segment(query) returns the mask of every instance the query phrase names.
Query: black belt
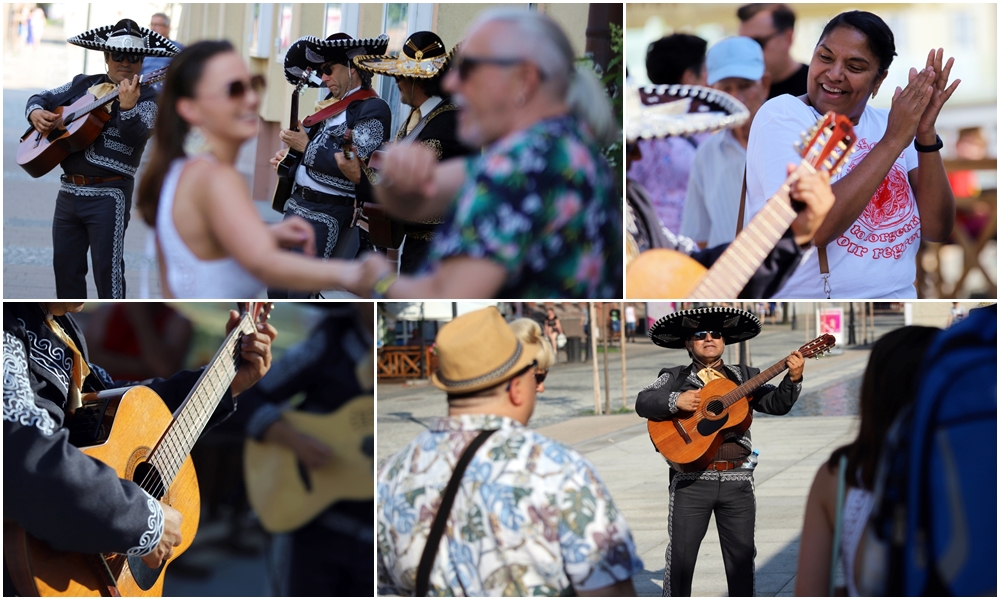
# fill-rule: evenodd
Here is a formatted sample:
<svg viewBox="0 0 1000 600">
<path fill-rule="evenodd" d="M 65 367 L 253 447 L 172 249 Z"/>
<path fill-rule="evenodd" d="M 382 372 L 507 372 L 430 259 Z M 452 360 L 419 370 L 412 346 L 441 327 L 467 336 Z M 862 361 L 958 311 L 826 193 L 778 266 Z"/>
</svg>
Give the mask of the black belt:
<svg viewBox="0 0 1000 600">
<path fill-rule="evenodd" d="M 303 199 L 310 202 L 354 207 L 355 202 L 353 198 L 346 196 L 325 193 L 314 190 L 308 187 L 300 186 L 297 185 L 293 193 L 297 192 Z"/>
<path fill-rule="evenodd" d="M 79 185 L 93 185 L 113 181 L 126 179 L 124 176 L 96 177 L 89 177 L 81 175 L 69 174 L 63 174 L 60 178 L 63 184 L 64 183 Z"/>
</svg>

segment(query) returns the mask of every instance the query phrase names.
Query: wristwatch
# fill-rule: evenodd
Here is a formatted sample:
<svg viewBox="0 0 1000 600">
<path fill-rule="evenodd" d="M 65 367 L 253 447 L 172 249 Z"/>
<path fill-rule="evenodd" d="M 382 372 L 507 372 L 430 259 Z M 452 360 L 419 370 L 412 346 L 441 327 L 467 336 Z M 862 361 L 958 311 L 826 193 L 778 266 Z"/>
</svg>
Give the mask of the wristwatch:
<svg viewBox="0 0 1000 600">
<path fill-rule="evenodd" d="M 913 144 L 916 151 L 921 152 L 929 153 L 930 152 L 937 152 L 943 148 L 943 142 L 938 134 L 936 137 L 936 142 L 931 145 L 923 145 L 919 144 L 915 137 Z"/>
</svg>

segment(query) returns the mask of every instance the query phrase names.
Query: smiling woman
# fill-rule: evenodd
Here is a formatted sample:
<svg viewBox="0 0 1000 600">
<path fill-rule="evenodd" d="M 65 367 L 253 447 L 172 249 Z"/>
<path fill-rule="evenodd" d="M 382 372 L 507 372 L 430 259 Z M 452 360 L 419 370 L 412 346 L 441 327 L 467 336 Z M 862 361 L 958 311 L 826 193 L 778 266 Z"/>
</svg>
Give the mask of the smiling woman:
<svg viewBox="0 0 1000 600">
<path fill-rule="evenodd" d="M 783 95 L 766 102 L 755 117 L 749 139 L 747 169 L 747 223 L 786 180 L 786 164 L 800 161 L 792 146 L 802 130 L 809 130 L 819 117 L 830 111 L 847 116 L 853 122 L 856 147 L 839 178 L 831 179 L 836 201 L 813 240 L 819 249 L 805 258 L 775 298 L 915 298 L 916 256 L 921 240 L 942 241 L 950 234 L 955 219 L 955 204 L 939 152 L 941 145 L 934 126 L 939 113 L 960 82 L 948 82 L 954 59 L 944 62 L 944 49 L 931 50 L 922 69 L 910 68 L 907 87 L 895 89 L 890 110 L 870 108 L 867 100 L 879 93 L 895 54 L 894 34 L 880 17 L 869 12 L 853 11 L 840 14 L 827 24 L 814 50 L 809 67 L 807 94 L 797 97 Z"/>
</svg>

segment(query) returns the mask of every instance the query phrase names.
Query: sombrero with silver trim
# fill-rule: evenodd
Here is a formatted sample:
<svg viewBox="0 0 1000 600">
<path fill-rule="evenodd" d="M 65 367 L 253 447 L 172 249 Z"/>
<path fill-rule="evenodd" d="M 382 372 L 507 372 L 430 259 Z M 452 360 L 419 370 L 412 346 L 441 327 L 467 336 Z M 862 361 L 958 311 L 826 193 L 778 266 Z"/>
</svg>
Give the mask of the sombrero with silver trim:
<svg viewBox="0 0 1000 600">
<path fill-rule="evenodd" d="M 293 85 L 298 84 L 305 69 L 311 66 L 315 71 L 326 62 L 336 62 L 346 64 L 355 56 L 384 54 L 388 48 L 389 38 L 384 33 L 375 38 L 353 38 L 345 33 L 339 32 L 328 36 L 326 40 L 310 35 L 299 38 L 287 49 L 284 60 L 284 72 L 287 81 Z M 311 87 L 321 87 L 310 79 L 307 84 Z"/>
<path fill-rule="evenodd" d="M 499 385 L 535 362 L 540 347 L 536 344 L 521 343 L 494 305 L 486 308 L 462 315 L 442 327 L 435 340 L 439 369 L 431 375 L 432 384 L 450 394 L 461 395 L 484 390 Z"/>
<path fill-rule="evenodd" d="M 730 95 L 712 88 L 692 85 L 662 85 L 642 87 L 629 86 L 626 91 L 626 137 L 628 142 L 644 139 L 658 138 L 714 131 L 726 128 L 734 128 L 744 123 L 751 116 L 747 107 Z"/>
<path fill-rule="evenodd" d="M 353 60 L 357 68 L 369 72 L 396 77 L 431 79 L 440 75 L 452 58 L 457 47 L 448 50 L 439 36 L 431 31 L 418 31 L 409 36 L 398 56 L 374 55 L 357 56 Z"/>
<path fill-rule="evenodd" d="M 123 19 L 114 25 L 104 26 L 93 29 L 67 39 L 67 43 L 92 50 L 111 52 L 126 52 L 144 56 L 165 57 L 172 57 L 181 50 L 167 38 L 149 29 L 140 26 L 134 21 L 130 19 Z"/>
<path fill-rule="evenodd" d="M 732 307 L 703 307 L 693 309 L 678 311 L 661 318 L 654 323 L 648 332 L 648 336 L 654 344 L 667 348 L 678 349 L 685 349 L 685 342 L 696 332 L 709 330 L 721 332 L 726 344 L 748 340 L 758 335 L 762 327 L 760 320 L 753 314 L 745 310 Z"/>
</svg>

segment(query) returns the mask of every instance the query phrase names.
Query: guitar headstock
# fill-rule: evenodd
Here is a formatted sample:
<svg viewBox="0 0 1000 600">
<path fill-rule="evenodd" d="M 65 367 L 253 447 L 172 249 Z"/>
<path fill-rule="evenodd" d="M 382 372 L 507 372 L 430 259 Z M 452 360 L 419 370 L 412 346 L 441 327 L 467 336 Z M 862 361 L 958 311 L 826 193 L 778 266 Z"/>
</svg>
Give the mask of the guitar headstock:
<svg viewBox="0 0 1000 600">
<path fill-rule="evenodd" d="M 304 69 L 294 90 L 294 94 L 299 95 L 303 93 L 305 85 L 308 83 L 313 72 L 312 67 L 308 67 Z"/>
<path fill-rule="evenodd" d="M 140 85 L 147 85 L 158 82 L 165 79 L 168 67 L 163 67 L 140 77 Z"/>
<path fill-rule="evenodd" d="M 799 352 L 806 358 L 816 358 L 829 351 L 835 346 L 835 337 L 830 334 L 824 334 L 805 345 L 799 348 Z"/>
<path fill-rule="evenodd" d="M 266 323 L 273 308 L 274 304 L 270 302 L 253 302 L 249 303 L 238 303 L 239 308 L 241 315 L 248 318 L 241 319 L 241 327 L 244 334 L 254 333 L 256 324 Z"/>
<path fill-rule="evenodd" d="M 827 170 L 831 176 L 836 174 L 844 164 L 845 160 L 853 151 L 856 140 L 852 124 L 848 118 L 831 111 L 822 116 L 810 131 L 803 133 L 801 142 L 795 144 L 804 160 L 818 170 Z"/>
</svg>

